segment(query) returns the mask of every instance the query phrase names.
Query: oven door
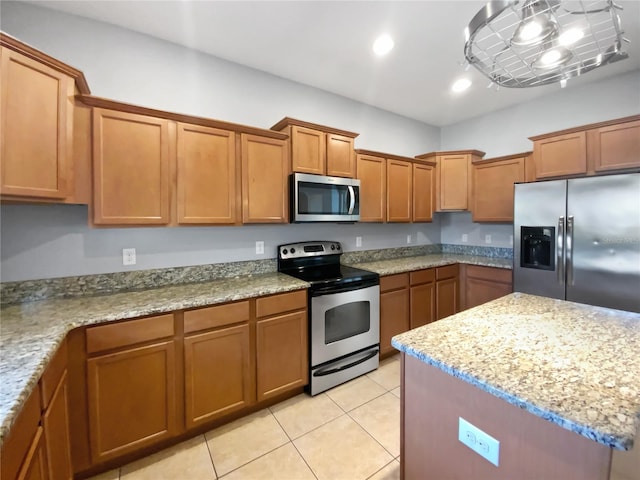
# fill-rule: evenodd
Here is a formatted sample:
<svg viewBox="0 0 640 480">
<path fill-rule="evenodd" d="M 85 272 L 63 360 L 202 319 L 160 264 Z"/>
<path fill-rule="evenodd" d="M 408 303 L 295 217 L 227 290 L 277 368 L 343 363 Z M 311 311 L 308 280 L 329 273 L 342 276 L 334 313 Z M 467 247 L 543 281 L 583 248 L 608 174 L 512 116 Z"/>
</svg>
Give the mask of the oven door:
<svg viewBox="0 0 640 480">
<path fill-rule="evenodd" d="M 360 181 L 356 179 L 315 175 L 310 174 L 294 173 L 292 177 L 291 204 L 291 222 L 319 222 L 323 221 L 338 222 L 344 221 L 349 222 L 358 221 L 360 217 L 359 212 L 359 191 Z"/>
<path fill-rule="evenodd" d="M 338 293 L 324 293 L 315 297 L 312 291 L 311 304 L 311 366 L 314 367 L 326 362 L 345 356 L 371 346 L 380 344 L 380 293 L 379 284 L 353 290 L 342 291 Z"/>
</svg>

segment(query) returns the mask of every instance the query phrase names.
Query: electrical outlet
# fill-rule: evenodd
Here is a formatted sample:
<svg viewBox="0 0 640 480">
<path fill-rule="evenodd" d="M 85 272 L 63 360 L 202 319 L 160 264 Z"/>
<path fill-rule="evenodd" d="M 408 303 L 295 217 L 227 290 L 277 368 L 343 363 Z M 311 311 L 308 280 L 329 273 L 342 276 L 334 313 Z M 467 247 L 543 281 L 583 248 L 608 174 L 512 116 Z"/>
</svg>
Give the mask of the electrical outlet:
<svg viewBox="0 0 640 480">
<path fill-rule="evenodd" d="M 255 251 L 257 255 L 261 255 L 264 254 L 264 241 L 256 241 L 255 246 Z"/>
<path fill-rule="evenodd" d="M 513 245 L 513 235 L 510 235 L 510 237 L 509 241 L 510 245 Z"/>
<path fill-rule="evenodd" d="M 362 238 L 361 236 L 357 236 L 356 239 L 356 247 L 362 247 Z"/>
<path fill-rule="evenodd" d="M 485 243 L 490 244 L 492 243 L 492 236 L 490 234 L 486 234 L 488 235 L 485 235 Z"/>
<path fill-rule="evenodd" d="M 410 235 L 411 234 L 407 235 L 407 244 L 411 244 L 412 240 L 412 236 Z"/>
<path fill-rule="evenodd" d="M 500 442 L 494 438 L 470 423 L 461 417 L 459 417 L 459 428 L 458 437 L 459 441 L 496 466 L 499 466 L 499 452 Z"/>
<path fill-rule="evenodd" d="M 122 261 L 123 265 L 135 265 L 136 263 L 136 249 L 134 248 L 126 248 L 122 250 Z"/>
<path fill-rule="evenodd" d="M 468 234 L 463 234 L 462 237 L 462 241 L 463 243 L 467 243 L 468 241 Z"/>
</svg>

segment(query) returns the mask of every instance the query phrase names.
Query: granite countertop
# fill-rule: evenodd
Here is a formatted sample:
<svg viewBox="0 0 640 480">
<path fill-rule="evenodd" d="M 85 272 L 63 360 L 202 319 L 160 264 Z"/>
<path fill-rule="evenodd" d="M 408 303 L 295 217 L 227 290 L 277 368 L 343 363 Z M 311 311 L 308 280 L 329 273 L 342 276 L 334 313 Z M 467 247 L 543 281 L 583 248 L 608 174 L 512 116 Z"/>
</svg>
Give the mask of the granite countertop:
<svg viewBox="0 0 640 480">
<path fill-rule="evenodd" d="M 456 263 L 492 267 L 506 269 L 512 269 L 512 259 L 495 258 L 484 256 L 479 256 L 456 254 L 429 254 L 418 256 L 397 258 L 377 261 L 352 264 L 351 265 L 383 275 L 391 275 L 440 266 L 456 264 Z"/>
<path fill-rule="evenodd" d="M 0 336 L 0 376 L 1 380 L 0 395 L 0 445 L 2 444 L 24 402 L 35 386 L 51 358 L 69 331 L 77 327 L 221 303 L 248 298 L 308 288 L 308 283 L 280 273 L 270 273 L 260 275 L 229 278 L 208 282 L 167 287 L 101 296 L 66 299 L 46 300 L 9 306 L 0 310 L 1 325 Z"/>
<path fill-rule="evenodd" d="M 519 293 L 514 293 L 420 328 L 392 337 L 394 347 L 469 383 L 533 414 L 609 447 L 624 450 L 632 449 L 640 423 L 640 314 L 591 306 Z"/>
</svg>

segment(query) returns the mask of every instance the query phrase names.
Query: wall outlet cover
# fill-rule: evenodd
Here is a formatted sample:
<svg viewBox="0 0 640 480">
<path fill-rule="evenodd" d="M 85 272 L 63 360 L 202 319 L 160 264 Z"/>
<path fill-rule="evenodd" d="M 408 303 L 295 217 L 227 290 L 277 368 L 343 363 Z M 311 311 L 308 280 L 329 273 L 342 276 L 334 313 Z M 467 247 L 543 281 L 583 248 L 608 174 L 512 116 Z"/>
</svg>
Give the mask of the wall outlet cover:
<svg viewBox="0 0 640 480">
<path fill-rule="evenodd" d="M 461 417 L 459 417 L 458 437 L 459 441 L 484 458 L 494 465 L 499 467 L 499 454 L 500 442 L 494 438 L 470 423 Z"/>
<path fill-rule="evenodd" d="M 463 243 L 467 243 L 468 241 L 468 234 L 462 234 L 462 241 Z"/>
<path fill-rule="evenodd" d="M 356 236 L 356 247 L 362 247 L 362 237 L 360 236 Z"/>
<path fill-rule="evenodd" d="M 123 265 L 135 265 L 136 263 L 136 249 L 134 248 L 126 248 L 122 249 L 122 261 Z"/>
<path fill-rule="evenodd" d="M 490 244 L 492 243 L 492 236 L 490 234 L 486 234 L 488 235 L 485 235 L 485 243 Z"/>
<path fill-rule="evenodd" d="M 260 255 L 264 254 L 264 241 L 256 241 L 255 245 L 256 253 L 256 254 Z"/>
</svg>

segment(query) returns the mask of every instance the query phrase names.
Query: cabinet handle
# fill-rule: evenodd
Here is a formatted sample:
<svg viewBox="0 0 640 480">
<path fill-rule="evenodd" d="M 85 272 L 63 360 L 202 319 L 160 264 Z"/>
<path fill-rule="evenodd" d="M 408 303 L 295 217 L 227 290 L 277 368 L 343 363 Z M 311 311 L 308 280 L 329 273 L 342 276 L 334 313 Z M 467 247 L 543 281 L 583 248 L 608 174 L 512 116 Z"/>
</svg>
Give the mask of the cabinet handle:
<svg viewBox="0 0 640 480">
<path fill-rule="evenodd" d="M 574 225 L 574 216 L 568 216 L 567 221 L 566 251 L 566 260 L 567 280 L 567 284 L 571 286 L 575 285 L 574 284 L 573 267 L 573 247 Z"/>
<path fill-rule="evenodd" d="M 556 252 L 557 274 L 558 283 L 561 285 L 564 285 L 565 274 L 564 261 L 564 252 L 565 220 L 565 216 L 560 216 L 558 222 L 558 228 L 557 239 Z"/>
<path fill-rule="evenodd" d="M 353 212 L 355 205 L 355 194 L 354 190 L 352 186 L 348 186 L 348 189 L 350 197 L 350 202 L 348 212 L 349 215 L 353 214 Z"/>
</svg>

